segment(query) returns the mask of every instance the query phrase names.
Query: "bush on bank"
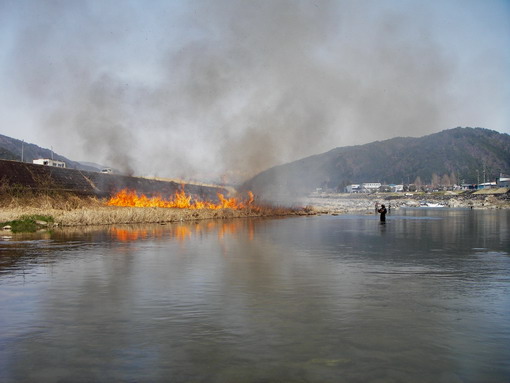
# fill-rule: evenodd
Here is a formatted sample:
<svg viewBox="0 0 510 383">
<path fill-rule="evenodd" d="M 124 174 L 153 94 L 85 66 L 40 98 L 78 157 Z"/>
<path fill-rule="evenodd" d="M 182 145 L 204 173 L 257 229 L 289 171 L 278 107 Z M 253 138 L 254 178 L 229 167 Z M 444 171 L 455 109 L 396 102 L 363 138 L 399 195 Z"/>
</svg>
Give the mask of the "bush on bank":
<svg viewBox="0 0 510 383">
<path fill-rule="evenodd" d="M 1 223 L 1 227 L 5 230 L 10 230 L 15 233 L 28 232 L 34 232 L 41 228 L 45 228 L 54 223 L 54 219 L 52 216 L 35 214 L 36 215 L 26 215 L 22 216 L 18 219 Z"/>
</svg>

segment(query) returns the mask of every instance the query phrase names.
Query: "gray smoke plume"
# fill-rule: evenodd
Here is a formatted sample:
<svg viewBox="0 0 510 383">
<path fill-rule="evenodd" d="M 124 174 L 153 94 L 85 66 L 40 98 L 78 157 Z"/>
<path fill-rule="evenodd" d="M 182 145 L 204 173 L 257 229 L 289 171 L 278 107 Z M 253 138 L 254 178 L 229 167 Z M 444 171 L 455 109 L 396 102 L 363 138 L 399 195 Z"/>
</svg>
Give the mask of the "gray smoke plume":
<svg viewBox="0 0 510 383">
<path fill-rule="evenodd" d="M 17 88 L 31 96 L 45 133 L 49 132 L 56 147 L 75 160 L 77 153 L 90 161 L 102 162 L 130 173 L 187 178 L 218 179 L 225 173 L 234 181 L 240 181 L 271 166 L 345 145 L 357 144 L 396 136 L 423 135 L 451 127 L 447 115 L 461 103 L 452 96 L 450 81 L 456 70 L 455 58 L 447 52 L 428 26 L 431 11 L 419 2 L 398 7 L 386 6 L 381 1 L 305 1 L 283 0 L 241 1 L 220 0 L 216 1 L 125 3 L 94 1 L 61 1 L 29 2 L 30 7 L 18 7 L 5 17 L 17 17 L 21 22 L 12 51 L 12 68 L 25 76 Z"/>
</svg>

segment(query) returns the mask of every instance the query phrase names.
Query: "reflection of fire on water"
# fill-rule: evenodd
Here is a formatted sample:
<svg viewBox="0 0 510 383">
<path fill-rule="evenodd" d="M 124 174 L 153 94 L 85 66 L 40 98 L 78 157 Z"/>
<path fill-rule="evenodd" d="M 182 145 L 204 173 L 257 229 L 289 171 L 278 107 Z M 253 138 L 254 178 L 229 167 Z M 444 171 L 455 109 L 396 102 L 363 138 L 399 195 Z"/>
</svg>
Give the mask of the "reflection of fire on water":
<svg viewBox="0 0 510 383">
<path fill-rule="evenodd" d="M 173 198 L 165 199 L 160 196 L 148 197 L 143 194 L 139 195 L 133 190 L 123 189 L 108 200 L 107 205 L 113 206 L 132 207 L 149 207 L 193 209 L 210 209 L 214 210 L 225 209 L 234 209 L 238 210 L 252 207 L 254 198 L 253 193 L 249 192 L 247 200 L 241 201 L 235 198 L 225 198 L 221 193 L 217 193 L 219 201 L 218 203 L 207 201 L 192 200 L 192 196 L 186 194 L 184 190 L 177 191 Z"/>
<path fill-rule="evenodd" d="M 143 239 L 154 238 L 174 238 L 181 242 L 190 239 L 194 236 L 198 236 L 216 231 L 219 239 L 223 239 L 227 236 L 236 234 L 247 226 L 248 239 L 253 241 L 254 235 L 254 224 L 250 221 L 241 221 L 237 222 L 209 222 L 201 224 L 191 225 L 180 225 L 152 228 L 154 229 L 140 228 L 124 228 L 112 227 L 110 231 L 113 237 L 122 242 L 131 242 Z"/>
<path fill-rule="evenodd" d="M 175 229 L 174 233 L 173 231 L 173 236 L 182 242 L 183 241 L 187 239 L 191 238 L 192 234 L 191 229 L 187 226 L 177 226 Z"/>
<path fill-rule="evenodd" d="M 137 239 L 147 238 L 148 234 L 149 233 L 145 230 L 135 230 L 121 229 L 114 227 L 111 230 L 112 234 L 120 241 L 125 242 L 129 242 L 139 240 Z"/>
<path fill-rule="evenodd" d="M 218 233 L 218 237 L 221 239 L 225 237 L 225 235 L 230 235 L 234 234 L 238 231 L 239 227 L 239 225 L 237 225 L 234 223 L 225 223 L 219 228 Z"/>
</svg>

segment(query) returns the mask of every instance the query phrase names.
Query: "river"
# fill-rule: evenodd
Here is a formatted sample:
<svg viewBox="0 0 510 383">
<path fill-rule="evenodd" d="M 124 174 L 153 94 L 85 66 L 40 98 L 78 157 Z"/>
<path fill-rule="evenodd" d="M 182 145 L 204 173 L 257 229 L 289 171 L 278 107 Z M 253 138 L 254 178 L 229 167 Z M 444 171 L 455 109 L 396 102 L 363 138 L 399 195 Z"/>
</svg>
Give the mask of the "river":
<svg viewBox="0 0 510 383">
<path fill-rule="evenodd" d="M 62 229 L 49 233 L 14 235 L 0 233 L 0 382 L 9 382 L 343 382 L 510 382 L 510 211 L 484 211 L 441 209 L 398 209 L 388 216 L 384 226 L 370 215 L 311 216 L 276 219 L 244 219 L 181 224 Z"/>
</svg>

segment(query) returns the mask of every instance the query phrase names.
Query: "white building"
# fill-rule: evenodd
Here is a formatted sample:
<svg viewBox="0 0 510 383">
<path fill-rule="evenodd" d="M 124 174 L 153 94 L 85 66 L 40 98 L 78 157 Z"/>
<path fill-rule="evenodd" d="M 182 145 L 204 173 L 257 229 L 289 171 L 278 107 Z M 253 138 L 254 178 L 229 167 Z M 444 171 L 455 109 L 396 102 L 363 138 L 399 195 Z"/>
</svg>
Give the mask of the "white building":
<svg viewBox="0 0 510 383">
<path fill-rule="evenodd" d="M 362 183 L 361 186 L 362 191 L 367 192 L 371 192 L 378 191 L 381 186 L 381 183 L 375 183 L 371 182 L 373 183 Z"/>
<path fill-rule="evenodd" d="M 404 190 L 404 188 L 402 184 L 397 185 L 395 184 L 392 184 L 388 185 L 391 189 L 392 192 L 403 192 Z"/>
<path fill-rule="evenodd" d="M 44 159 L 40 158 L 42 159 L 37 159 L 33 160 L 33 163 L 36 164 L 55 167 L 64 168 L 66 167 L 66 165 L 64 161 L 55 160 L 51 159 Z"/>
<path fill-rule="evenodd" d="M 500 187 L 510 187 L 510 177 L 506 176 L 507 175 L 500 174 L 500 176 L 497 181 L 497 186 Z"/>
<path fill-rule="evenodd" d="M 493 188 L 497 186 L 497 183 L 495 182 L 484 182 L 486 183 L 482 183 L 477 186 L 477 189 L 482 189 Z"/>
<path fill-rule="evenodd" d="M 360 185 L 358 184 L 352 184 L 345 187 L 345 192 L 348 193 L 356 193 L 361 191 Z"/>
</svg>

